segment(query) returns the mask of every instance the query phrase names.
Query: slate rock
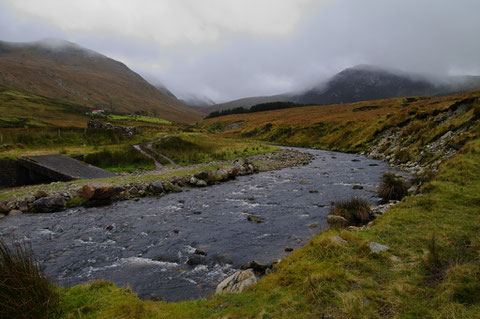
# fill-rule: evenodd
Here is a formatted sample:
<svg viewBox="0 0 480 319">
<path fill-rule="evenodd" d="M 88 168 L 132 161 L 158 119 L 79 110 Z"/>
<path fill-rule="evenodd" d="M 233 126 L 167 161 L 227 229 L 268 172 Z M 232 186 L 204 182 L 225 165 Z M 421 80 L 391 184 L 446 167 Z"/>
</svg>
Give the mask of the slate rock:
<svg viewBox="0 0 480 319">
<path fill-rule="evenodd" d="M 255 275 L 252 270 L 248 269 L 249 270 L 239 271 L 228 277 L 219 284 L 216 289 L 216 294 L 220 294 L 222 295 L 228 293 L 241 293 L 247 288 L 253 285 L 258 281 Z"/>
<path fill-rule="evenodd" d="M 47 197 L 43 197 L 36 200 L 33 204 L 34 209 L 38 213 L 47 213 L 64 210 L 66 206 L 66 202 L 65 199 L 61 196 L 49 196 Z"/>
<path fill-rule="evenodd" d="M 375 242 L 370 242 L 369 245 L 370 248 L 372 253 L 379 253 L 385 251 L 389 249 L 389 247 Z"/>
</svg>

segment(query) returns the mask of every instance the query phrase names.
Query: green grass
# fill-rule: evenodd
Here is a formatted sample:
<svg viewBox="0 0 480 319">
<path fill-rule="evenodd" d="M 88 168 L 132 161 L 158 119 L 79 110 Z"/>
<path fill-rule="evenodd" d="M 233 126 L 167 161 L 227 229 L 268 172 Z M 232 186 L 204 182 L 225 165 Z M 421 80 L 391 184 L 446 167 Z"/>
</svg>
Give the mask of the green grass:
<svg viewBox="0 0 480 319">
<path fill-rule="evenodd" d="M 131 121 L 148 123 L 157 124 L 171 125 L 173 123 L 164 119 L 142 115 L 117 115 L 111 114 L 109 115 L 98 115 L 96 116 L 103 117 L 104 117 L 109 120 L 124 121 Z"/>
<path fill-rule="evenodd" d="M 200 134 L 180 134 L 178 135 L 170 136 L 154 144 L 155 150 L 165 155 L 181 165 L 185 165 L 197 163 L 204 163 L 214 161 L 232 159 L 239 157 L 271 152 L 278 150 L 278 148 L 262 143 L 236 139 L 228 139 Z"/>
<path fill-rule="evenodd" d="M 64 127 L 80 127 L 79 122 L 84 122 L 89 118 L 85 115 L 91 108 L 73 103 L 49 98 L 42 96 L 5 88 L 0 86 L 0 128 L 14 128 L 37 127 L 55 126 Z"/>
<path fill-rule="evenodd" d="M 354 233 L 338 230 L 329 230 L 316 236 L 304 247 L 295 251 L 275 266 L 275 272 L 262 279 L 255 287 L 240 295 L 217 296 L 203 300 L 172 303 L 141 301 L 127 289 L 118 288 L 108 283 L 78 286 L 62 291 L 63 318 L 320 318 L 324 316 L 330 318 L 477 318 L 480 314 L 480 239 L 478 235 L 480 228 L 479 208 L 480 196 L 480 141 L 470 142 L 463 152 L 442 166 L 435 180 L 426 184 L 422 195 L 404 198 L 402 202 L 382 216 L 377 218 L 372 226 L 366 230 Z M 391 247 L 388 251 L 378 254 L 369 253 L 368 244 L 371 240 Z M 330 240 L 335 235 L 342 237 L 348 243 L 341 243 Z M 395 255 L 398 259 L 390 259 Z"/>
</svg>

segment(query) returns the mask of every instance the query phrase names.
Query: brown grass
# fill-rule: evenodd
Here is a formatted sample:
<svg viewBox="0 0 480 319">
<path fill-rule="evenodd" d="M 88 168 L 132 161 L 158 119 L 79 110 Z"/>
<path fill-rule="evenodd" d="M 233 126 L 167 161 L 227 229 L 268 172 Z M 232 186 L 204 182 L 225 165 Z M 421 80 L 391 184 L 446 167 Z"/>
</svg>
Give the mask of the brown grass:
<svg viewBox="0 0 480 319">
<path fill-rule="evenodd" d="M 344 217 L 346 219 L 352 224 L 358 225 L 362 225 L 368 223 L 373 217 L 372 212 L 368 203 L 364 200 L 360 198 L 354 197 L 348 200 L 340 201 L 335 202 L 330 214 Z"/>
<path fill-rule="evenodd" d="M 400 200 L 408 194 L 406 183 L 400 176 L 396 176 L 395 174 L 389 172 L 384 174 L 382 178 L 382 182 L 378 189 L 378 193 L 381 198 L 385 201 L 394 200 Z"/>
</svg>

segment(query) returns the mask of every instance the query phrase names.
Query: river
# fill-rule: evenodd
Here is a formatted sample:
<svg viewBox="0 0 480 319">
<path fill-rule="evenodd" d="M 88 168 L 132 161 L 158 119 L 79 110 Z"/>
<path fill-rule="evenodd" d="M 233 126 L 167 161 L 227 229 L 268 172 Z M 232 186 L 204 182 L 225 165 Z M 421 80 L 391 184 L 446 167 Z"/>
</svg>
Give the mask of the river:
<svg viewBox="0 0 480 319">
<path fill-rule="evenodd" d="M 6 217 L 0 220 L 0 238 L 14 237 L 31 243 L 35 256 L 42 264 L 48 276 L 61 285 L 69 286 L 101 279 L 109 280 L 120 286 L 130 285 L 141 298 L 175 301 L 204 297 L 214 292 L 216 284 L 251 260 L 266 263 L 278 260 L 287 254 L 285 247 L 298 248 L 304 246 L 311 237 L 328 227 L 326 220 L 331 202 L 358 196 L 374 204 L 379 201 L 375 192 L 384 171 L 395 171 L 384 163 L 357 155 L 318 150 L 300 149 L 312 153 L 315 157 L 309 165 L 239 177 L 235 180 L 205 188 L 197 188 L 157 198 L 147 198 L 118 202 L 106 207 L 84 208 L 75 208 L 53 214 L 24 214 Z M 249 214 L 261 217 L 263 222 L 257 223 L 246 220 Z M 361 185 L 364 189 L 352 189 L 352 185 Z"/>
</svg>

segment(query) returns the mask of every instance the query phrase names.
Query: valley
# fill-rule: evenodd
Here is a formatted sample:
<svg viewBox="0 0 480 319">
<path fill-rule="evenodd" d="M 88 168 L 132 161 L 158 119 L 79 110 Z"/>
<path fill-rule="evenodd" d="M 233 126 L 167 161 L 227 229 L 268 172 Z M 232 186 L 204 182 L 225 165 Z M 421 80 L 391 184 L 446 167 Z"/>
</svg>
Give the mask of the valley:
<svg viewBox="0 0 480 319">
<path fill-rule="evenodd" d="M 478 207 L 480 184 L 480 96 L 478 76 L 447 76 L 433 80 L 426 76 L 367 65 L 347 68 L 322 83 L 290 93 L 241 99 L 218 104 L 202 94 L 178 97 L 160 82 L 153 85 L 119 61 L 67 41 L 25 43 L 0 42 L 0 252 L 0 256 L 25 258 L 35 273 L 38 262 L 45 273 L 45 290 L 52 304 L 38 306 L 49 313 L 44 318 L 476 318 L 480 312 L 480 254 Z M 20 243 L 28 246 L 24 256 L 7 249 Z M 7 302 L 12 310 L 18 297 Z M 26 274 L 12 278 L 31 278 Z"/>
<path fill-rule="evenodd" d="M 50 277 L 71 287 L 58 288 L 64 318 L 81 308 L 85 317 L 193 318 L 254 317 L 260 312 L 275 317 L 309 318 L 313 316 L 354 317 L 382 317 L 384 313 L 400 313 L 413 316 L 444 317 L 450 312 L 469 319 L 479 312 L 474 297 L 478 287 L 475 273 L 478 267 L 477 212 L 479 161 L 478 91 L 434 98 L 412 97 L 323 106 L 311 106 L 246 114 L 237 114 L 204 120 L 191 126 L 148 122 L 135 122 L 122 118 L 123 124 L 135 124 L 139 133 L 116 144 L 107 139 L 103 147 L 108 151 L 156 140 L 151 147 L 185 167 L 166 166 L 156 171 L 152 165 L 140 173 L 136 169 L 113 178 L 29 186 L 0 191 L 1 199 L 26 198 L 41 190 L 52 196 L 68 192 L 67 210 L 43 215 L 26 213 L 2 218 L 2 237 L 12 234 L 32 239 L 37 256 L 43 262 Z M 376 193 L 383 172 L 401 169 L 415 175 L 409 196 L 362 228 L 327 228 L 326 217 L 330 213 L 331 202 L 358 196 L 373 204 L 380 203 Z M 204 171 L 220 171 L 241 156 L 252 156 L 252 163 L 265 172 L 203 188 L 192 185 L 181 188 L 183 192 L 165 192 L 160 198 L 149 191 L 156 181 L 178 185 L 179 178 L 188 184 L 192 177 Z M 267 264 L 282 258 L 257 284 L 240 294 L 213 295 L 203 299 L 187 300 L 207 296 L 221 280 L 252 260 Z M 78 195 L 84 186 L 98 183 L 123 187 L 123 194 L 106 207 L 81 207 L 87 203 Z M 295 166 L 305 161 L 292 160 L 289 165 L 273 164 L 270 152 L 282 153 L 268 143 L 361 154 L 332 153 L 318 150 L 300 150 L 315 155 L 306 166 Z M 50 146 L 28 144 L 3 151 L 7 156 L 38 152 Z M 371 253 L 371 243 L 385 245 L 387 251 Z M 65 142 L 66 154 L 74 154 L 78 147 Z M 81 284 L 90 279 L 108 279 L 119 285 L 104 281 Z M 259 223 L 246 219 L 251 215 L 261 218 Z M 226 254 L 230 257 L 221 262 L 218 256 Z M 199 259 L 199 263 L 188 263 L 190 258 Z M 123 157 L 124 150 L 111 158 Z M 131 289 L 120 288 L 129 282 Z M 383 160 L 394 168 L 371 158 Z"/>
</svg>

